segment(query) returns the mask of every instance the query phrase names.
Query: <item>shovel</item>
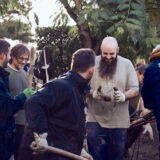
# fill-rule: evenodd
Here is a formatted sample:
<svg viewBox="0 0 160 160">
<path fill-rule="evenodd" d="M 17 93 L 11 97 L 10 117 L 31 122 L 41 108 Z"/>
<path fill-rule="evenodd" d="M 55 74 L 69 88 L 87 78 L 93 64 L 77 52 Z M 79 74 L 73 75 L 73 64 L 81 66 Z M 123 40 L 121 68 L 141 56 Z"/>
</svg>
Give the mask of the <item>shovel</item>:
<svg viewBox="0 0 160 160">
<path fill-rule="evenodd" d="M 35 152 L 33 153 L 36 153 L 36 149 L 39 150 L 39 149 L 42 150 L 48 151 L 53 153 L 56 154 L 62 155 L 62 156 L 70 158 L 74 160 L 89 160 L 83 157 L 67 151 L 54 147 L 50 146 L 44 147 L 46 146 L 38 146 L 36 145 L 36 141 L 34 141 L 30 146 L 30 148 L 34 150 Z M 36 136 L 37 136 L 34 132 L 34 137 L 36 140 Z"/>
</svg>

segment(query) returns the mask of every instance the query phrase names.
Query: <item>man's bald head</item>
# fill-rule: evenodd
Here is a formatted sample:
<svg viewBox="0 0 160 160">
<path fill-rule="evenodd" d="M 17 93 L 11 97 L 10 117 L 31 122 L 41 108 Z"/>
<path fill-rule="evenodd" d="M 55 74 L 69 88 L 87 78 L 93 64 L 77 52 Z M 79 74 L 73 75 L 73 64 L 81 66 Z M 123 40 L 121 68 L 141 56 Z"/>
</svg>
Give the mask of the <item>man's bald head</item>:
<svg viewBox="0 0 160 160">
<path fill-rule="evenodd" d="M 117 50 L 118 46 L 118 44 L 117 40 L 113 37 L 105 37 L 102 42 L 101 46 L 101 50 L 105 50 L 106 48 L 110 50 Z"/>
</svg>

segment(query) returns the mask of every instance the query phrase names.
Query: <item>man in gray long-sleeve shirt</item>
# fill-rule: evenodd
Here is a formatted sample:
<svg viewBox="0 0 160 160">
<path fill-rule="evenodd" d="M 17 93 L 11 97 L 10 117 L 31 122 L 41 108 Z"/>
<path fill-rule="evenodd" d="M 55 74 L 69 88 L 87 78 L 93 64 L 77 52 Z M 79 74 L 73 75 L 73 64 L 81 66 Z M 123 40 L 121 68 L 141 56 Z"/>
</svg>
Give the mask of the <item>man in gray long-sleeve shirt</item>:
<svg viewBox="0 0 160 160">
<path fill-rule="evenodd" d="M 138 82 L 135 70 L 131 62 L 127 59 L 117 55 L 119 51 L 118 43 L 115 38 L 111 37 L 107 37 L 102 41 L 101 50 L 101 56 L 97 56 L 96 59 L 95 70 L 90 84 L 93 91 L 92 97 L 88 97 L 88 104 L 87 127 L 87 137 L 89 153 L 93 156 L 94 159 L 103 160 L 122 160 L 125 146 L 127 129 L 129 126 L 129 116 L 128 107 L 129 99 L 137 95 L 138 91 Z"/>
<path fill-rule="evenodd" d="M 23 69 L 27 62 L 29 54 L 29 52 L 28 48 L 21 44 L 18 44 L 11 49 L 11 63 L 7 66 L 6 70 L 10 73 L 9 78 L 9 87 L 10 93 L 13 99 L 17 94 L 18 94 L 28 87 L 28 73 L 23 70 Z M 15 160 L 17 159 L 19 146 L 20 145 L 23 134 L 25 121 L 25 113 L 24 109 L 22 109 L 14 115 L 15 122 L 16 126 L 15 143 L 15 149 L 14 154 Z"/>
</svg>

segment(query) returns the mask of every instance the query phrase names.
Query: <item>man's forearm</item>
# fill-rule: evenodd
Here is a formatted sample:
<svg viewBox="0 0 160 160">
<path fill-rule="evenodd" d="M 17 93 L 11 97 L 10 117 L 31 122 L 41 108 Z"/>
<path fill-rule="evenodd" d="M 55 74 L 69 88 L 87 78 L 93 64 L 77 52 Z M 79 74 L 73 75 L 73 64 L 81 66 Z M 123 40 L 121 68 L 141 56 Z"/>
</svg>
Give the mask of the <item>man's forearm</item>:
<svg viewBox="0 0 160 160">
<path fill-rule="evenodd" d="M 124 93 L 125 95 L 126 100 L 129 99 L 133 98 L 138 95 L 138 92 L 135 90 L 129 90 Z"/>
</svg>

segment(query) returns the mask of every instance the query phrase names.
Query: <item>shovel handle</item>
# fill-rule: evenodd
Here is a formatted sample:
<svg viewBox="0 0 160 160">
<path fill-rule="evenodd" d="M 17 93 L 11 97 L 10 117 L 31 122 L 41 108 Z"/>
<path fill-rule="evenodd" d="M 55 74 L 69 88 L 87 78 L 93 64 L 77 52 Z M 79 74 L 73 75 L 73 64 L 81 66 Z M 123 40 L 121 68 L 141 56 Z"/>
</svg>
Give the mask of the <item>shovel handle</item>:
<svg viewBox="0 0 160 160">
<path fill-rule="evenodd" d="M 60 149 L 50 146 L 49 145 L 46 149 L 46 150 L 51 152 L 57 154 L 70 158 L 72 158 L 74 160 L 89 160 L 83 157 L 70 152 Z"/>
</svg>

